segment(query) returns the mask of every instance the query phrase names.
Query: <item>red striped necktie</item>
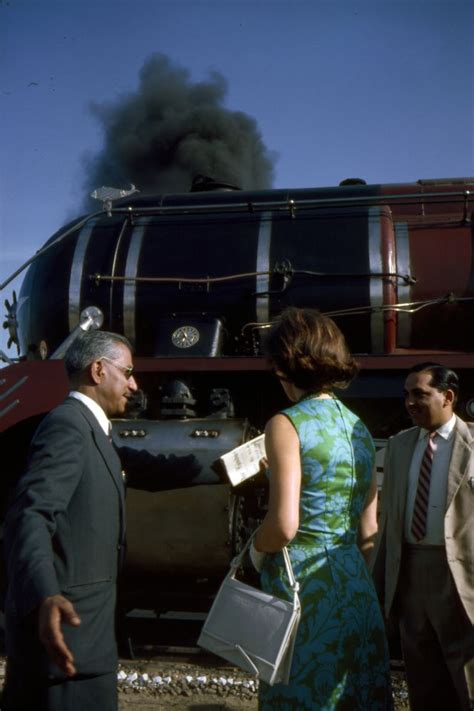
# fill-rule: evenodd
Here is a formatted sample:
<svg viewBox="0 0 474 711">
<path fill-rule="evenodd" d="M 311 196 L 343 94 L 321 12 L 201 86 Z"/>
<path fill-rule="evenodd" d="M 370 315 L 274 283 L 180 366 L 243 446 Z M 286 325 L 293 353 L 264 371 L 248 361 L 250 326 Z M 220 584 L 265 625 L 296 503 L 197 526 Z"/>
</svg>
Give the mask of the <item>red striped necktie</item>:
<svg viewBox="0 0 474 711">
<path fill-rule="evenodd" d="M 427 445 L 422 459 L 415 498 L 411 527 L 411 532 L 416 541 L 420 541 L 426 534 L 426 529 L 429 494 L 430 483 L 434 449 L 433 442 L 437 434 L 435 431 L 429 434 Z"/>
</svg>

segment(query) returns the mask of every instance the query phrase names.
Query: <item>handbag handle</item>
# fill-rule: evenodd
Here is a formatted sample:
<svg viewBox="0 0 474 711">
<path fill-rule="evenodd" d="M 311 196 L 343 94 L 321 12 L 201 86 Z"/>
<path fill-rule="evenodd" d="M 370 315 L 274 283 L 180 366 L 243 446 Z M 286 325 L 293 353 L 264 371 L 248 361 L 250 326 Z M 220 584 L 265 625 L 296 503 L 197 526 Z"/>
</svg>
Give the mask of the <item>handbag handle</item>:
<svg viewBox="0 0 474 711">
<path fill-rule="evenodd" d="M 300 606 L 298 594 L 299 590 L 299 583 L 296 581 L 288 551 L 286 546 L 281 550 L 283 557 L 287 574 L 291 588 L 294 594 L 294 604 L 296 608 Z M 251 543 L 254 534 L 252 534 L 240 552 L 233 559 L 230 564 L 231 569 L 228 574 L 229 577 L 234 577 L 237 570 L 242 563 L 245 554 Z"/>
</svg>

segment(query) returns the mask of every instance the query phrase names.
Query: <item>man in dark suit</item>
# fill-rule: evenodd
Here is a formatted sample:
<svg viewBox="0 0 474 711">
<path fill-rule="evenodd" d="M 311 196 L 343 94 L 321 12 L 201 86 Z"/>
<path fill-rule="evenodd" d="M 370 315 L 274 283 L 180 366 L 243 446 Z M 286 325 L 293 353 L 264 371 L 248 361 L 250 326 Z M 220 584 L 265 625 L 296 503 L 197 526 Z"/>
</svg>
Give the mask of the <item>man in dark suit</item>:
<svg viewBox="0 0 474 711">
<path fill-rule="evenodd" d="M 18 485 L 15 498 L 6 519 L 4 532 L 8 582 L 6 602 L 6 640 L 8 664 L 2 709 L 7 711 L 114 711 L 117 707 L 117 653 L 114 629 L 117 575 L 125 542 L 123 465 L 133 484 L 135 473 L 142 485 L 148 470 L 152 478 L 150 489 L 157 490 L 187 485 L 200 470 L 194 457 L 144 457 L 132 449 L 119 450 L 121 459 L 110 440 L 110 418 L 123 416 L 129 399 L 136 390 L 130 345 L 126 339 L 116 334 L 96 331 L 85 333 L 70 346 L 64 359 L 72 390 L 67 399 L 44 419 L 32 442 L 28 466 Z"/>
<path fill-rule="evenodd" d="M 389 439 L 385 457 L 379 532 L 372 561 L 374 580 L 385 609 L 386 616 L 399 625 L 400 635 L 409 691 L 410 710 L 418 711 L 470 711 L 474 696 L 474 425 L 465 423 L 453 413 L 458 393 L 458 377 L 453 371 L 436 364 L 423 364 L 409 372 L 405 385 L 406 406 L 415 426 Z"/>
</svg>

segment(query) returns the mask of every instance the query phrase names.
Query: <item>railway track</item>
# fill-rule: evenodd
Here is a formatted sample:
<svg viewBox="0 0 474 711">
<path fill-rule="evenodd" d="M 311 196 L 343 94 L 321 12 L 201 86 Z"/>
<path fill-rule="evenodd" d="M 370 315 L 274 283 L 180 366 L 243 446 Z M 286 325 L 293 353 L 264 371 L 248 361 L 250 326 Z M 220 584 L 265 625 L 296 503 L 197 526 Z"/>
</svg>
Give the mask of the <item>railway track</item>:
<svg viewBox="0 0 474 711">
<path fill-rule="evenodd" d="M 152 700 L 155 709 L 174 707 L 185 710 L 220 711 L 226 709 L 245 709 L 256 711 L 257 705 L 258 683 L 253 676 L 244 673 L 215 656 L 205 652 L 196 645 L 205 613 L 172 613 L 158 617 L 153 612 L 135 611 L 127 617 L 125 628 L 126 637 L 119 673 L 120 699 L 124 709 L 136 703 L 147 703 L 147 699 Z M 392 660 L 392 681 L 396 711 L 408 711 L 409 707 L 402 663 L 397 660 Z M 144 704 L 143 709 L 152 708 Z"/>
<path fill-rule="evenodd" d="M 205 652 L 196 644 L 206 613 L 170 613 L 158 616 L 152 612 L 136 610 L 126 616 L 120 641 L 121 662 L 118 675 L 120 709 L 164 709 L 173 708 L 185 710 L 238 710 L 257 711 L 257 698 L 258 684 L 254 678 L 232 667 L 222 660 Z"/>
<path fill-rule="evenodd" d="M 120 661 L 118 673 L 119 711 L 164 711 L 169 708 L 184 711 L 258 711 L 258 681 L 215 656 L 207 653 L 197 646 L 197 641 L 205 613 L 171 613 L 159 616 L 150 611 L 136 610 L 127 616 L 122 626 L 119 640 Z M 396 711 L 409 711 L 403 668 L 397 660 L 392 662 L 392 681 Z M 0 655 L 0 685 L 4 684 L 5 658 Z"/>
</svg>

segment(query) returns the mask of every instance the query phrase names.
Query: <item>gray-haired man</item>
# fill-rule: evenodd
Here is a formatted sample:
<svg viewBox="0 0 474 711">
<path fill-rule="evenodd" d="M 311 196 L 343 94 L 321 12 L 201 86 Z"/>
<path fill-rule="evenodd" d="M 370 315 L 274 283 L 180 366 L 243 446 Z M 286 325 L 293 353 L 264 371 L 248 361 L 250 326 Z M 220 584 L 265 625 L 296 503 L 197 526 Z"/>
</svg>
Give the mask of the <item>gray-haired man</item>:
<svg viewBox="0 0 474 711">
<path fill-rule="evenodd" d="M 27 470 L 21 478 L 5 524 L 5 550 L 8 574 L 8 587 L 6 603 L 6 637 L 8 668 L 2 708 L 6 711 L 84 711 L 115 711 L 117 704 L 116 673 L 117 655 L 114 627 L 117 575 L 125 539 L 123 465 L 133 484 L 134 474 L 139 478 L 141 488 L 163 489 L 186 485 L 200 470 L 194 457 L 144 457 L 130 449 L 116 451 L 108 437 L 111 417 L 123 416 L 129 399 L 138 388 L 134 378 L 131 348 L 126 339 L 117 334 L 95 331 L 84 334 L 69 347 L 64 360 L 72 389 L 67 399 L 44 419 L 32 442 Z M 143 486 L 144 471 L 152 474 L 152 486 Z"/>
</svg>

